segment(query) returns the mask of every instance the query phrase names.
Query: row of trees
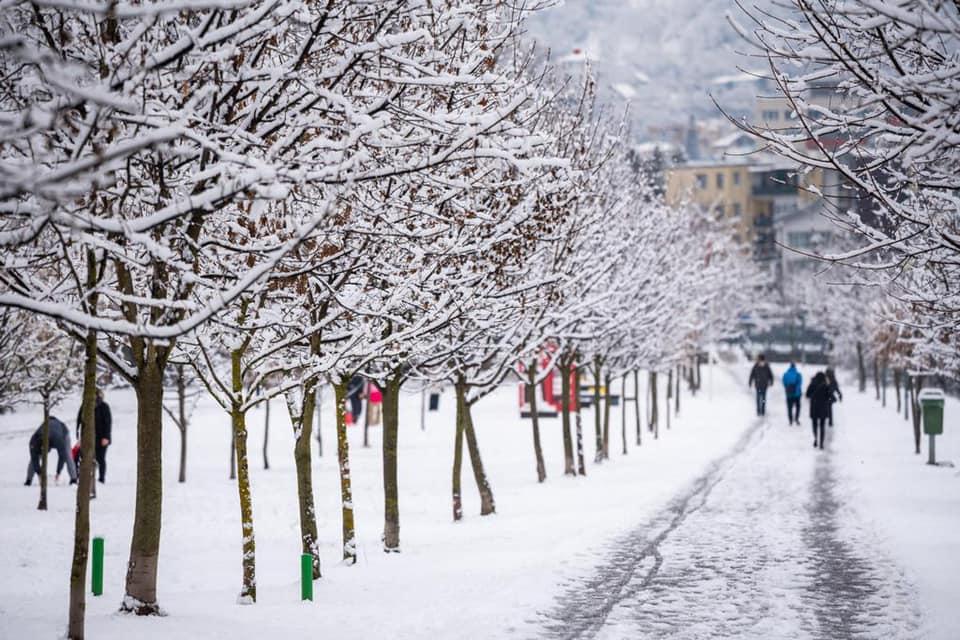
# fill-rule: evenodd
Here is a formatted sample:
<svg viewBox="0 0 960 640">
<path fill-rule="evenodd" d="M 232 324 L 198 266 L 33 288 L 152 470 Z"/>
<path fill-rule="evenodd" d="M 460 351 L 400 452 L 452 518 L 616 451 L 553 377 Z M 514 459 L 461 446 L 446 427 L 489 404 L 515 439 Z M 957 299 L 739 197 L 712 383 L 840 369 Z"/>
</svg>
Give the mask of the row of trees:
<svg viewBox="0 0 960 640">
<path fill-rule="evenodd" d="M 668 209 L 629 160 L 621 129 L 594 110 L 592 80 L 561 81 L 532 64 L 533 54 L 519 39 L 524 17 L 538 6 L 488 0 L 461 2 L 243 0 L 173 8 L 112 0 L 106 4 L 12 2 L 1 19 L 0 64 L 8 80 L 0 94 L 0 301 L 7 326 L 24 340 L 58 331 L 83 358 L 83 424 L 92 425 L 97 368 L 107 367 L 135 389 L 138 404 L 136 501 L 123 611 L 159 613 L 157 586 L 163 496 L 161 470 L 164 385 L 190 370 L 229 417 L 233 430 L 243 545 L 241 602 L 256 601 L 254 512 L 248 473 L 247 415 L 258 403 L 282 395 L 293 423 L 303 552 L 314 555 L 314 576 L 321 576 L 311 477 L 311 432 L 318 386 L 329 383 L 336 394 L 344 559 L 356 559 L 348 443 L 343 408 L 348 380 L 361 373 L 383 389 L 384 549 L 400 548 L 400 511 L 397 482 L 398 397 L 402 384 L 413 379 L 447 382 L 456 390 L 458 411 L 452 494 L 454 518 L 462 516 L 460 470 L 465 442 L 485 514 L 496 510 L 470 410 L 520 362 L 534 363 L 546 353 L 565 371 L 593 366 L 599 380 L 642 369 L 669 371 L 730 328 L 756 276 L 723 224 L 692 209 Z M 93 433 L 83 429 L 68 637 L 82 638 Z M 564 419 L 566 471 L 573 470 L 572 434 Z M 43 387 L 19 378 L 19 393 Z M 38 375 L 51 376 L 57 367 L 36 366 Z M 608 456 L 609 430 L 597 436 Z M 185 440 L 186 415 L 176 419 Z"/>
</svg>

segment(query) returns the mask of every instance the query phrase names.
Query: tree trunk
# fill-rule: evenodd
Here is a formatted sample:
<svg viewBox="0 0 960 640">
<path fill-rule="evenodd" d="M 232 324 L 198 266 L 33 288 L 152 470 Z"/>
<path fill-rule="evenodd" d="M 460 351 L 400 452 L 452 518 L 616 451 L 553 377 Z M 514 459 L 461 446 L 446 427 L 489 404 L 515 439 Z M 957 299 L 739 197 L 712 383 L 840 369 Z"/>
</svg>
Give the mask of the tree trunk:
<svg viewBox="0 0 960 640">
<path fill-rule="evenodd" d="M 904 420 L 909 422 L 910 416 L 912 385 L 911 377 L 905 369 L 904 374 L 904 401 L 903 405 L 904 411 Z"/>
<path fill-rule="evenodd" d="M 578 469 L 578 475 L 586 476 L 586 469 L 584 460 L 583 439 L 582 417 L 581 404 L 579 398 L 579 392 L 574 397 L 575 423 L 576 437 L 576 453 Z"/>
<path fill-rule="evenodd" d="M 595 428 L 595 463 L 600 463 L 603 459 L 603 435 L 601 409 L 601 394 L 600 390 L 602 379 L 602 371 L 601 358 L 595 357 L 594 362 L 593 409 Z"/>
<path fill-rule="evenodd" d="M 395 372 L 385 382 L 382 392 L 382 443 L 384 506 L 384 524 L 383 543 L 385 552 L 400 552 L 400 533 L 398 473 L 399 394 L 402 382 L 400 372 Z M 369 423 L 369 402 L 368 404 L 367 420 Z"/>
<path fill-rule="evenodd" d="M 322 388 L 318 381 L 316 386 L 315 399 L 316 429 L 316 436 L 318 453 L 318 457 L 323 457 L 323 445 L 321 425 L 322 425 Z"/>
<path fill-rule="evenodd" d="M 570 412 L 571 412 L 570 399 L 571 386 L 570 381 L 572 371 L 569 363 L 562 360 L 559 367 L 561 378 L 561 412 L 562 432 L 564 455 L 564 475 L 576 475 L 573 441 L 571 429 Z"/>
<path fill-rule="evenodd" d="M 231 423 L 230 446 L 230 459 L 229 480 L 236 480 L 236 442 L 234 437 L 232 424 Z"/>
<path fill-rule="evenodd" d="M 635 369 L 633 372 L 634 392 L 635 421 L 636 433 L 636 442 L 637 446 L 641 446 L 642 442 L 642 425 L 640 408 L 639 389 L 639 370 Z"/>
<path fill-rule="evenodd" d="M 463 516 L 462 505 L 462 487 L 461 483 L 462 469 L 464 429 L 465 411 L 464 407 L 465 401 L 465 394 L 459 385 L 455 385 L 456 408 L 455 444 L 452 477 L 453 518 L 455 522 L 461 520 Z"/>
<path fill-rule="evenodd" d="M 627 438 L 626 415 L 626 399 L 627 375 L 626 371 L 622 376 L 621 385 L 621 425 L 622 447 L 622 454 L 627 455 Z"/>
<path fill-rule="evenodd" d="M 369 388 L 372 382 L 367 383 L 367 391 L 365 401 L 364 417 L 363 440 L 363 448 L 369 448 L 369 429 L 371 422 L 371 415 L 370 408 L 371 406 Z"/>
<path fill-rule="evenodd" d="M 151 353 L 146 357 L 144 366 L 140 368 L 136 386 L 138 402 L 137 431 L 137 477 L 134 525 L 126 578 L 126 593 L 121 610 L 143 615 L 161 614 L 156 592 L 162 509 L 162 430 L 163 372 L 157 357 Z M 155 348 L 151 346 L 146 350 L 153 352 Z"/>
<path fill-rule="evenodd" d="M 701 360 L 698 353 L 695 357 L 696 386 L 696 389 L 699 391 L 702 385 L 701 366 Z"/>
<path fill-rule="evenodd" d="M 262 450 L 263 462 L 263 467 L 265 470 L 269 470 L 268 447 L 269 432 L 270 418 L 270 401 L 268 398 L 265 402 L 264 433 L 263 446 Z"/>
<path fill-rule="evenodd" d="M 667 383 L 665 408 L 666 428 L 670 430 L 670 414 L 671 402 L 673 395 L 673 370 L 672 367 L 668 370 L 668 378 Z"/>
<path fill-rule="evenodd" d="M 655 371 L 651 371 L 649 377 L 650 419 L 649 430 L 654 433 L 654 438 L 658 439 L 659 432 L 658 413 L 658 397 L 657 381 L 658 373 Z"/>
<path fill-rule="evenodd" d="M 317 396 L 315 390 L 317 383 L 316 378 L 309 378 L 303 383 L 301 400 L 292 390 L 286 394 L 287 407 L 294 433 L 294 453 L 297 483 L 301 545 L 301 552 L 312 556 L 312 574 L 314 579 L 321 578 L 321 565 L 319 556 L 318 539 L 312 479 L 311 438 L 313 419 L 316 412 L 315 403 Z"/>
<path fill-rule="evenodd" d="M 866 372 L 863 351 L 863 344 L 858 340 L 856 344 L 857 354 L 858 378 L 859 388 L 859 392 L 865 392 L 866 386 Z"/>
<path fill-rule="evenodd" d="M 177 374 L 176 381 L 177 387 L 178 409 L 178 422 L 177 426 L 180 433 L 180 452 L 178 482 L 185 483 L 186 479 L 187 433 L 188 426 L 186 416 L 186 394 L 183 364 L 176 365 Z"/>
<path fill-rule="evenodd" d="M 42 426 L 41 449 L 40 489 L 40 496 L 38 506 L 38 510 L 47 510 L 47 485 L 49 446 L 49 421 L 50 417 L 49 412 L 50 404 L 49 397 L 45 395 L 43 398 L 43 421 Z"/>
<path fill-rule="evenodd" d="M 528 380 L 529 400 L 533 437 L 533 442 L 538 482 L 543 483 L 546 478 L 545 466 L 543 456 L 540 438 L 539 422 L 537 400 L 537 357 L 532 357 L 528 369 Z"/>
<path fill-rule="evenodd" d="M 610 400 L 612 377 L 609 371 L 604 378 L 604 386 L 605 392 L 603 396 L 604 403 L 603 426 L 603 459 L 609 459 L 610 439 Z"/>
<path fill-rule="evenodd" d="M 887 367 L 885 363 L 881 368 L 881 403 L 882 407 L 886 408 L 887 390 Z"/>
<path fill-rule="evenodd" d="M 921 424 L 922 413 L 918 397 L 923 385 L 923 381 L 922 376 L 916 375 L 911 386 L 911 410 L 913 421 L 913 426 L 915 449 L 916 454 L 921 454 L 921 441 L 922 437 Z"/>
<path fill-rule="evenodd" d="M 232 370 L 232 394 L 231 419 L 236 448 L 237 480 L 242 532 L 242 585 L 238 599 L 238 604 L 254 604 L 256 600 L 255 541 L 247 445 L 246 414 L 240 400 L 243 394 L 242 363 L 242 350 L 236 349 L 231 352 Z"/>
<path fill-rule="evenodd" d="M 877 355 L 873 357 L 873 375 L 875 386 L 876 400 L 881 400 L 880 382 L 879 367 Z"/>
<path fill-rule="evenodd" d="M 677 365 L 676 377 L 675 394 L 675 407 L 674 409 L 675 415 L 679 415 L 680 405 L 681 375 L 681 365 Z"/>
<path fill-rule="evenodd" d="M 481 497 L 481 516 L 495 513 L 495 500 L 481 459 L 472 416 L 472 404 L 464 399 L 464 433 L 475 479 Z"/>
<path fill-rule="evenodd" d="M 71 640 L 82 640 L 84 635 L 87 562 L 89 546 L 90 518 L 89 502 L 94 468 L 97 349 L 97 333 L 88 329 L 85 341 L 84 382 L 83 386 L 81 442 L 81 459 L 76 497 L 74 544 L 70 581 L 69 616 L 67 637 Z M 88 251 L 87 282 L 90 289 L 94 286 L 95 262 Z M 92 294 L 91 309 L 96 310 L 96 294 Z"/>
<path fill-rule="evenodd" d="M 901 409 L 901 393 L 900 388 L 901 384 L 901 371 L 899 368 L 895 367 L 893 371 L 893 378 L 896 400 L 896 411 L 899 416 Z"/>
<path fill-rule="evenodd" d="M 353 502 L 346 419 L 347 388 L 349 381 L 349 377 L 338 380 L 334 385 L 336 413 L 337 419 L 337 445 L 341 492 L 342 514 L 342 552 L 343 560 L 348 564 L 355 564 L 357 558 L 356 549 Z"/>
</svg>

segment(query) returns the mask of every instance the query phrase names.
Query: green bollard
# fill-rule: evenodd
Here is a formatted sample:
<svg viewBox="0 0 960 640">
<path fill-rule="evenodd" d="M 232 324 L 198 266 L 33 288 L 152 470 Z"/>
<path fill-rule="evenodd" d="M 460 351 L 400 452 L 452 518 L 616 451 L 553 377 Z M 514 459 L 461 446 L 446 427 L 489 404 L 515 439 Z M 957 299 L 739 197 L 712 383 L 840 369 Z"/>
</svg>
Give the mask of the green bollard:
<svg viewBox="0 0 960 640">
<path fill-rule="evenodd" d="M 300 566 L 301 572 L 301 601 L 313 600 L 313 556 L 310 554 L 302 554 Z"/>
<path fill-rule="evenodd" d="M 100 596 L 103 592 L 103 571 L 104 549 L 104 539 L 101 537 L 94 537 L 92 545 L 92 592 L 94 596 Z"/>
</svg>

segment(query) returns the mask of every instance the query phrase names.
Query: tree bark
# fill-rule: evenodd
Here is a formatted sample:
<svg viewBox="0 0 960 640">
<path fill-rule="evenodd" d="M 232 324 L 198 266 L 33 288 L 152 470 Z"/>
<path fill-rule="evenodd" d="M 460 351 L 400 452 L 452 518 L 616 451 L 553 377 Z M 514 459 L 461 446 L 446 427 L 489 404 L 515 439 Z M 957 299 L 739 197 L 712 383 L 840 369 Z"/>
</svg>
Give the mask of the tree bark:
<svg viewBox="0 0 960 640">
<path fill-rule="evenodd" d="M 262 452 L 263 460 L 263 467 L 265 470 L 269 470 L 268 447 L 269 432 L 270 418 L 270 399 L 265 400 L 264 435 Z"/>
<path fill-rule="evenodd" d="M 533 441 L 538 482 L 543 483 L 546 478 L 545 466 L 543 456 L 540 437 L 539 423 L 536 388 L 537 384 L 537 357 L 532 357 L 528 369 L 528 381 L 527 388 L 529 391 L 529 401 L 531 414 L 531 418 Z"/>
<path fill-rule="evenodd" d="M 382 392 L 382 443 L 384 506 L 384 524 L 383 543 L 385 552 L 400 552 L 400 530 L 398 476 L 399 396 L 402 382 L 400 372 L 394 372 L 385 382 Z M 369 400 L 368 402 L 367 422 L 369 422 Z"/>
<path fill-rule="evenodd" d="M 622 454 L 627 455 L 627 438 L 626 415 L 626 399 L 627 375 L 626 371 L 622 376 L 621 383 L 621 425 L 622 447 Z"/>
<path fill-rule="evenodd" d="M 866 372 L 863 351 L 863 344 L 858 340 L 856 344 L 857 354 L 858 376 L 859 388 L 859 392 L 865 392 L 866 386 Z"/>
<path fill-rule="evenodd" d="M 873 375 L 875 386 L 875 390 L 876 400 L 880 400 L 881 398 L 880 384 L 879 365 L 877 356 L 874 356 L 873 361 Z"/>
<path fill-rule="evenodd" d="M 912 386 L 911 377 L 905 369 L 904 374 L 904 417 L 905 421 L 909 421 L 910 409 L 910 397 Z"/>
<path fill-rule="evenodd" d="M 900 391 L 901 383 L 901 371 L 898 367 L 894 367 L 893 374 L 893 378 L 896 400 L 896 411 L 898 415 L 901 410 L 901 389 Z"/>
<path fill-rule="evenodd" d="M 635 369 L 633 372 L 634 392 L 635 421 L 636 433 L 636 442 L 637 446 L 641 446 L 642 442 L 642 426 L 639 393 L 639 370 Z"/>
<path fill-rule="evenodd" d="M 916 375 L 911 386 L 911 409 L 913 421 L 913 426 L 915 450 L 916 455 L 921 453 L 921 443 L 922 437 L 921 424 L 922 413 L 918 397 L 923 385 L 923 381 L 922 376 Z"/>
<path fill-rule="evenodd" d="M 81 442 L 81 457 L 76 496 L 77 503 L 75 515 L 74 547 L 71 569 L 68 629 L 67 636 L 69 640 L 82 640 L 84 636 L 87 563 L 89 546 L 90 516 L 89 503 L 94 467 L 96 381 L 97 359 L 97 333 L 88 329 L 85 341 L 84 383 L 83 388 Z M 92 289 L 95 284 L 95 262 L 92 252 L 88 252 L 87 265 L 87 279 L 88 289 Z M 94 293 L 91 297 L 90 309 L 95 310 L 98 296 Z"/>
<path fill-rule="evenodd" d="M 49 446 L 49 431 L 50 405 L 49 396 L 44 395 L 43 400 L 43 421 L 42 426 L 41 449 L 40 490 L 40 496 L 38 506 L 38 510 L 47 510 L 47 485 Z"/>
<path fill-rule="evenodd" d="M 357 559 L 356 550 L 353 501 L 346 419 L 347 388 L 349 381 L 349 377 L 341 379 L 334 384 L 335 399 L 337 422 L 337 433 L 338 457 L 341 491 L 342 517 L 342 552 L 343 560 L 348 564 L 355 564 Z"/>
<path fill-rule="evenodd" d="M 302 553 L 312 555 L 312 574 L 314 579 L 321 578 L 321 565 L 319 556 L 318 539 L 312 479 L 311 438 L 313 419 L 316 410 L 315 406 L 317 379 L 309 378 L 303 383 L 301 400 L 292 391 L 286 395 L 288 412 L 294 432 L 294 454 L 297 484 L 301 546 Z"/>
<path fill-rule="evenodd" d="M 178 482 L 185 483 L 186 479 L 187 437 L 187 432 L 188 426 L 186 416 L 186 396 L 184 369 L 182 363 L 176 366 L 177 375 L 176 380 L 178 404 L 178 422 L 177 426 L 180 433 L 180 452 Z"/>
<path fill-rule="evenodd" d="M 570 381 L 572 370 L 569 362 L 561 360 L 559 368 L 561 377 L 561 412 L 562 432 L 564 455 L 564 475 L 576 475 L 573 441 L 571 429 L 570 411 L 571 413 L 570 398 L 571 386 Z"/>
<path fill-rule="evenodd" d="M 363 436 L 363 448 L 369 448 L 369 429 L 371 422 L 371 416 L 370 407 L 371 407 L 369 387 L 373 382 L 367 382 L 367 391 L 365 399 Z"/>
<path fill-rule="evenodd" d="M 666 424 L 666 428 L 670 430 L 670 416 L 671 402 L 673 395 L 673 371 L 672 367 L 668 371 L 668 378 L 667 383 L 665 408 Z"/>
<path fill-rule="evenodd" d="M 887 367 L 885 363 L 881 368 L 881 403 L 882 407 L 886 408 L 887 392 Z"/>
<path fill-rule="evenodd" d="M 477 484 L 481 500 L 481 516 L 495 513 L 495 503 L 493 493 L 481 459 L 472 416 L 472 404 L 464 399 L 464 432 L 475 480 Z"/>
<path fill-rule="evenodd" d="M 677 365 L 676 375 L 675 396 L 675 407 L 674 409 L 675 415 L 678 415 L 680 410 L 680 402 L 681 380 L 681 365 Z"/>
<path fill-rule="evenodd" d="M 579 397 L 579 392 L 574 397 L 575 422 L 576 438 L 576 451 L 578 474 L 584 476 L 586 475 L 586 469 L 584 460 L 583 439 L 582 416 L 581 405 Z M 576 386 L 579 387 L 578 383 Z"/>
<path fill-rule="evenodd" d="M 604 403 L 603 426 L 603 459 L 609 459 L 610 439 L 610 400 L 612 377 L 609 372 L 604 377 L 605 385 L 604 383 L 605 392 L 603 396 Z"/>
<path fill-rule="evenodd" d="M 602 379 L 602 362 L 599 356 L 594 358 L 594 369 L 593 374 L 594 378 L 593 393 L 593 410 L 595 426 L 595 463 L 600 463 L 603 459 L 603 447 L 604 449 L 601 410 L 601 394 L 600 390 Z"/>
<path fill-rule="evenodd" d="M 464 427 L 465 412 L 464 408 L 465 396 L 459 386 L 455 384 L 456 417 L 454 456 L 452 474 L 452 486 L 453 518 L 455 522 L 461 520 L 463 516 L 462 503 L 462 486 L 461 482 L 462 470 Z"/>
<path fill-rule="evenodd" d="M 658 375 L 656 371 L 651 371 L 649 377 L 650 419 L 649 430 L 654 433 L 654 439 L 658 439 L 659 431 L 658 415 L 657 380 Z"/>
<path fill-rule="evenodd" d="M 231 419 L 236 450 L 237 480 L 242 532 L 242 585 L 238 599 L 238 604 L 252 604 L 256 601 L 255 540 L 247 445 L 246 412 L 240 401 L 243 392 L 242 365 L 242 351 L 234 349 L 231 353 L 233 399 L 231 409 Z"/>
<path fill-rule="evenodd" d="M 318 454 L 317 452 L 318 457 L 323 457 L 323 444 L 321 428 L 322 422 L 322 388 L 319 381 L 316 386 L 315 398 L 316 430 L 316 435 Z"/>
<path fill-rule="evenodd" d="M 230 446 L 230 457 L 229 480 L 235 480 L 237 476 L 236 471 L 236 443 L 233 432 L 232 424 L 231 423 Z"/>
<path fill-rule="evenodd" d="M 157 600 L 157 577 L 162 511 L 162 407 L 163 398 L 162 368 L 157 357 L 152 353 L 146 357 L 137 379 L 136 390 L 138 401 L 137 432 L 137 478 L 134 525 L 126 578 L 126 593 L 121 610 L 143 615 L 153 615 L 161 613 Z M 156 347 L 150 346 L 147 351 L 153 352 Z"/>
</svg>

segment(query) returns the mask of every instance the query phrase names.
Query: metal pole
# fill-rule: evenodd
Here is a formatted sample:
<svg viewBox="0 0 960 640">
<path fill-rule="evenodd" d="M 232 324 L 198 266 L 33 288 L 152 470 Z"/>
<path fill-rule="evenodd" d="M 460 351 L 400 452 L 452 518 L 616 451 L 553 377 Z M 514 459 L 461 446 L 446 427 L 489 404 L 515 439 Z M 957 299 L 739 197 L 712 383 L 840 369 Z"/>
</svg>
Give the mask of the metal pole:
<svg viewBox="0 0 960 640">
<path fill-rule="evenodd" d="M 929 445 L 928 449 L 929 451 L 929 455 L 928 464 L 932 465 L 936 465 L 935 456 L 935 437 L 933 434 L 929 434 Z"/>
</svg>

